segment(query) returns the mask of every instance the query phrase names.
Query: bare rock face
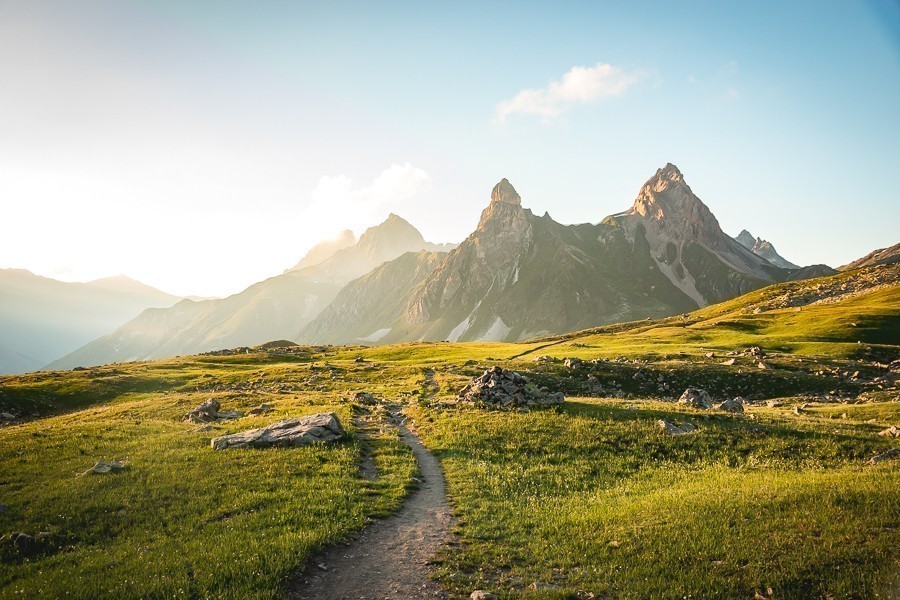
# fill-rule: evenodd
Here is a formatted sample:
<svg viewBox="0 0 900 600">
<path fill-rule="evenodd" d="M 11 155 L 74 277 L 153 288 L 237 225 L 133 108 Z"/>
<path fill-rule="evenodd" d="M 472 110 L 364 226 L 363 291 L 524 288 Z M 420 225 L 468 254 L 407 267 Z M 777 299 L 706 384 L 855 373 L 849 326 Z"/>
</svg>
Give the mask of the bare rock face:
<svg viewBox="0 0 900 600">
<path fill-rule="evenodd" d="M 687 388 L 677 402 L 687 404 L 696 408 L 705 409 L 710 409 L 713 407 L 713 403 L 709 394 L 706 390 L 697 388 Z"/>
<path fill-rule="evenodd" d="M 710 249 L 716 251 L 724 251 L 728 250 L 727 237 L 722 231 L 716 218 L 704 203 L 697 197 L 686 183 L 682 174 L 675 165 L 668 163 L 662 168 L 657 170 L 656 174 L 643 185 L 632 207 L 633 212 L 644 217 L 646 225 L 669 239 L 681 240 L 687 238 L 700 242 Z"/>
<path fill-rule="evenodd" d="M 475 378 L 459 392 L 459 401 L 487 408 L 510 409 L 525 407 L 552 406 L 562 404 L 565 398 L 561 392 L 552 393 L 531 383 L 522 375 L 513 371 L 505 370 L 497 365 L 485 371 L 481 376 Z"/>
<path fill-rule="evenodd" d="M 346 433 L 334 412 L 328 412 L 297 418 L 286 419 L 261 428 L 215 438 L 211 439 L 211 447 L 215 450 L 252 447 L 259 448 L 277 446 L 293 447 L 325 442 L 333 442 L 343 437 Z"/>
<path fill-rule="evenodd" d="M 505 177 L 501 181 L 496 184 L 491 193 L 491 202 L 504 202 L 517 205 L 521 205 L 521 198 L 515 189 Z"/>
</svg>

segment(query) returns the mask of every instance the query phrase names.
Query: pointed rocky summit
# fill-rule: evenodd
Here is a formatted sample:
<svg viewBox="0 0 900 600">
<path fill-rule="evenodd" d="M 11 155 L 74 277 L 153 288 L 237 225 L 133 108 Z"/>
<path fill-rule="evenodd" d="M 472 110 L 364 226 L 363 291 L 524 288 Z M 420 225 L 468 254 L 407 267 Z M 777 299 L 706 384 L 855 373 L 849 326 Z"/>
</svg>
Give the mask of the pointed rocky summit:
<svg viewBox="0 0 900 600">
<path fill-rule="evenodd" d="M 517 205 L 521 205 L 521 198 L 514 188 L 505 177 L 500 182 L 495 185 L 491 193 L 491 202 L 503 202 Z"/>
</svg>

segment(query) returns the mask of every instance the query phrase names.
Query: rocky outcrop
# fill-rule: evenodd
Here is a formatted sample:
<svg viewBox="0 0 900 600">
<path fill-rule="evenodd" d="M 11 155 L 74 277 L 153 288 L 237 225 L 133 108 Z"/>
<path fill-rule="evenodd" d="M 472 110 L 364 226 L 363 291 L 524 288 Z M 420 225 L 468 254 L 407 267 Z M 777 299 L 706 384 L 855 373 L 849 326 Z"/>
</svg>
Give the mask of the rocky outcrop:
<svg viewBox="0 0 900 600">
<path fill-rule="evenodd" d="M 345 432 L 335 413 L 331 412 L 283 420 L 264 427 L 230 435 L 213 438 L 210 446 L 215 450 L 252 447 L 257 448 L 280 446 L 290 447 L 305 446 L 317 443 L 333 442 L 344 437 Z"/>
<path fill-rule="evenodd" d="M 511 409 L 527 407 L 552 406 L 562 404 L 565 398 L 562 393 L 558 392 L 553 393 L 545 388 L 541 388 L 529 382 L 527 378 L 516 372 L 503 369 L 497 365 L 485 371 L 481 376 L 475 378 L 460 391 L 458 398 L 460 402 L 486 408 Z"/>
<path fill-rule="evenodd" d="M 876 250 L 846 265 L 839 267 L 837 271 L 843 271 L 885 264 L 891 264 L 900 262 L 900 242 L 890 247 Z"/>
</svg>

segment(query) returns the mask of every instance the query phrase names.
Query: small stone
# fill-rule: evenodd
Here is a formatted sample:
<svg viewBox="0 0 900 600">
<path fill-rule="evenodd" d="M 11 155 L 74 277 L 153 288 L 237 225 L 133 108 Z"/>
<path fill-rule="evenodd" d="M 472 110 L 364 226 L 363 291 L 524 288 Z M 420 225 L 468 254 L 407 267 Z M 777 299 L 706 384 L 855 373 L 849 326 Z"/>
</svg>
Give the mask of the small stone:
<svg viewBox="0 0 900 600">
<path fill-rule="evenodd" d="M 879 436 L 896 438 L 900 437 L 900 429 L 896 426 L 891 426 L 891 427 L 882 431 L 878 433 Z"/>
<path fill-rule="evenodd" d="M 534 591 L 550 591 L 559 589 L 559 586 L 554 584 L 537 581 L 533 581 L 528 587 L 529 590 Z"/>
<path fill-rule="evenodd" d="M 736 361 L 735 360 L 734 358 L 730 358 L 719 364 L 723 365 L 728 366 L 734 365 Z"/>
<path fill-rule="evenodd" d="M 896 457 L 900 456 L 900 448 L 893 448 L 881 454 L 875 456 L 870 459 L 870 464 L 876 464 L 886 460 L 892 459 Z"/>
<path fill-rule="evenodd" d="M 716 409 L 728 412 L 735 413 L 744 413 L 743 399 L 738 397 L 731 400 L 727 400 L 717 405 Z"/>
<path fill-rule="evenodd" d="M 474 590 L 469 597 L 470 600 L 494 600 L 497 598 L 495 594 L 484 590 Z"/>
<path fill-rule="evenodd" d="M 670 435 L 684 435 L 696 431 L 696 427 L 690 423 L 684 423 L 680 425 L 676 425 L 660 419 L 657 423 L 658 427 L 666 433 Z"/>
<path fill-rule="evenodd" d="M 760 369 L 764 370 L 769 368 L 764 362 L 760 361 L 757 363 L 757 367 Z"/>
<path fill-rule="evenodd" d="M 327 565 L 323 563 L 319 563 L 316 567 L 322 571 L 327 571 L 328 569 Z"/>
<path fill-rule="evenodd" d="M 107 474 L 117 472 L 125 468 L 125 463 L 122 461 L 113 461 L 109 462 L 102 460 L 98 460 L 96 464 L 92 468 L 84 473 L 101 474 Z"/>
<path fill-rule="evenodd" d="M 264 414 L 273 410 L 274 410 L 274 406 L 263 402 L 260 406 L 249 410 L 247 413 L 249 415 L 259 415 Z"/>
<path fill-rule="evenodd" d="M 0 421 L 12 421 L 16 420 L 16 416 L 14 414 L 7 412 L 0 412 Z"/>
</svg>

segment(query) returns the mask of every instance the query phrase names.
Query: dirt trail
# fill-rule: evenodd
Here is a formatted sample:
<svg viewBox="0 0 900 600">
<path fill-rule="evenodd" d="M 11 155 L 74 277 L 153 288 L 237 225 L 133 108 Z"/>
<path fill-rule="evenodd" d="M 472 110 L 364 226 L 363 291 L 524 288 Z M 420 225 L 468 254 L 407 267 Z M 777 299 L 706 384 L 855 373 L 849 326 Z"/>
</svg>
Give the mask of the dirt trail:
<svg viewBox="0 0 900 600">
<path fill-rule="evenodd" d="M 444 479 L 439 462 L 422 444 L 418 437 L 406 427 L 398 411 L 392 411 L 403 442 L 411 448 L 418 463 L 422 482 L 419 488 L 411 493 L 400 510 L 390 517 L 373 523 L 348 545 L 339 544 L 315 557 L 304 575 L 294 583 L 288 597 L 295 600 L 378 600 L 400 598 L 447 598 L 442 588 L 428 578 L 430 558 L 449 540 L 452 517 L 446 496 Z"/>
</svg>

